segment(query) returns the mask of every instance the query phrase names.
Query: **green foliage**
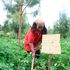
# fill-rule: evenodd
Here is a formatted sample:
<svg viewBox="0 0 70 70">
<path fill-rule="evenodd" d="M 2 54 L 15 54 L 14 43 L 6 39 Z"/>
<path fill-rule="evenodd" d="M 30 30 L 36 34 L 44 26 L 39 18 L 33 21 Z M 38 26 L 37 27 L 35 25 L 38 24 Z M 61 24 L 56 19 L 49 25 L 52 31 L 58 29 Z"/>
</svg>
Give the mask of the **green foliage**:
<svg viewBox="0 0 70 70">
<path fill-rule="evenodd" d="M 65 38 L 61 39 L 61 42 L 62 54 L 70 54 L 69 50 L 70 52 L 69 46 L 70 48 L 70 38 L 69 37 L 65 39 L 63 39 Z"/>
<path fill-rule="evenodd" d="M 0 23 L 0 31 L 2 31 L 2 25 Z"/>
<path fill-rule="evenodd" d="M 30 0 L 31 1 L 31 5 L 30 3 L 29 7 L 33 7 L 34 5 L 39 4 L 40 0 Z M 30 1 L 28 0 L 26 0 L 25 3 L 28 3 Z"/>
<path fill-rule="evenodd" d="M 11 39 L 11 40 L 7 38 L 6 39 L 2 38 L 0 40 L 0 69 L 5 70 L 24 70 L 25 68 L 25 63 L 28 62 L 25 57 L 27 57 L 27 53 L 24 51 L 23 50 L 23 46 L 18 44 L 19 43 L 15 40 Z"/>
<path fill-rule="evenodd" d="M 0 38 L 3 37 L 4 37 L 4 32 L 2 31 L 0 31 Z"/>
<path fill-rule="evenodd" d="M 48 26 L 47 33 L 49 34 L 53 34 L 53 29 L 49 27 Z"/>
<path fill-rule="evenodd" d="M 2 27 L 2 30 L 6 33 L 10 31 L 11 31 L 10 26 L 8 22 L 8 21 L 7 19 Z"/>
<path fill-rule="evenodd" d="M 67 33 L 67 36 L 70 36 L 70 18 L 67 20 L 69 20 L 68 27 L 69 29 Z"/>
<path fill-rule="evenodd" d="M 5 1 L 7 0 L 2 0 L 5 6 L 5 9 L 9 12 L 7 13 L 12 13 L 12 14 L 16 12 L 17 11 L 19 11 L 19 0 L 11 0 Z M 30 7 L 30 8 L 40 3 L 40 0 L 20 0 L 22 1 L 22 5 L 26 6 L 28 3 L 28 7 Z M 12 1 L 16 2 L 14 3 L 16 4 L 12 5 Z M 34 14 L 36 14 L 38 12 L 36 11 Z"/>
<path fill-rule="evenodd" d="M 7 19 L 4 23 L 4 27 L 3 25 L 2 29 L 5 33 L 13 31 L 14 31 L 17 35 L 18 31 L 20 20 L 18 12 L 19 12 L 19 0 L 8 0 L 9 1 L 6 0 L 2 0 L 4 4 L 5 8 L 5 9 L 8 13 L 7 14 Z M 26 14 L 24 13 L 21 15 L 23 16 L 22 23 L 22 33 L 25 34 L 26 34 L 26 33 L 28 29 L 29 27 L 30 29 L 30 25 L 26 23 L 28 22 L 27 21 Z M 29 3 L 28 7 L 32 7 L 38 4 L 39 4 L 40 0 L 22 0 L 22 3 L 25 7 L 30 1 L 30 5 Z M 38 15 L 38 13 L 37 9 L 34 13 L 34 17 L 37 13 Z M 14 1 L 15 4 L 12 4 L 13 1 Z M 0 28 L 1 28 L 1 27 L 0 26 Z"/>
<path fill-rule="evenodd" d="M 31 59 L 31 54 L 29 54 L 25 51 L 22 42 L 21 45 L 18 44 L 17 39 L 13 39 L 8 37 L 3 37 L 1 38 L 0 39 L 0 70 L 30 70 L 31 65 L 31 61 L 32 57 Z M 70 68 L 70 39 L 68 38 L 66 39 L 61 39 L 60 43 L 61 41 L 62 54 L 58 55 L 51 55 L 51 70 L 69 70 Z M 41 53 L 40 56 L 40 58 L 39 59 L 35 59 L 35 63 L 34 70 L 48 70 L 46 69 L 48 64 L 48 63 L 47 59 L 48 61 L 48 55 L 46 54 Z"/>
<path fill-rule="evenodd" d="M 16 33 L 18 33 L 19 25 L 19 15 L 18 17 L 17 13 L 13 15 L 12 14 L 12 19 L 11 26 L 12 30 Z M 21 15 L 23 16 L 22 23 L 22 31 L 20 31 L 24 34 L 27 32 L 24 30 L 28 30 L 29 26 L 30 27 L 28 23 L 27 25 L 26 18 L 25 14 Z M 24 17 L 25 17 L 25 18 L 24 19 Z M 17 18 L 17 19 L 16 20 L 16 18 Z"/>
<path fill-rule="evenodd" d="M 19 13 L 18 15 L 19 9 L 18 11 L 19 7 L 18 0 L 14 0 L 15 4 L 12 5 L 12 0 L 7 0 L 9 1 L 3 0 L 2 0 L 5 6 L 6 11 L 8 11 L 7 16 L 7 20 L 5 22 L 3 27 L 2 28 L 2 29 L 5 33 L 13 31 L 14 31 L 17 35 L 19 26 L 20 20 L 19 22 L 20 17 L 19 19 Z M 27 20 L 25 12 L 24 14 L 22 14 L 23 19 L 22 20 L 22 32 L 24 35 L 27 31 L 25 30 L 28 30 L 29 26 L 30 27 L 28 23 L 27 25 Z M 21 1 L 24 2 L 24 0 Z M 28 2 L 29 1 L 25 2 L 28 3 Z"/>
<path fill-rule="evenodd" d="M 17 39 L 17 34 L 13 31 L 9 33 L 10 34 L 5 36 L 13 39 Z"/>
<path fill-rule="evenodd" d="M 69 32 L 69 26 L 68 28 L 69 24 L 69 21 L 65 13 L 61 13 L 59 17 L 59 19 L 54 26 L 54 33 L 61 33 L 59 34 L 63 35 L 64 39 L 67 35 L 68 32 L 69 34 L 68 30 Z"/>
<path fill-rule="evenodd" d="M 52 70 L 69 70 L 70 60 L 70 56 L 65 54 L 61 54 L 63 55 L 53 55 L 52 58 L 52 68 L 51 66 Z"/>
<path fill-rule="evenodd" d="M 2 29 L 5 33 L 13 31 L 12 32 L 14 31 L 17 35 L 18 34 L 19 22 L 19 15 L 18 17 L 17 13 L 14 13 L 12 16 L 11 14 L 9 20 L 6 20 L 4 24 L 4 26 L 2 26 Z M 30 27 L 28 23 L 27 25 L 26 18 L 25 14 L 23 14 L 23 19 L 22 28 L 22 32 L 24 35 L 27 31 L 25 30 L 28 30 L 29 26 Z M 24 19 L 24 17 L 25 17 L 25 18 Z M 10 22 L 10 20 L 11 20 L 11 21 Z"/>
</svg>

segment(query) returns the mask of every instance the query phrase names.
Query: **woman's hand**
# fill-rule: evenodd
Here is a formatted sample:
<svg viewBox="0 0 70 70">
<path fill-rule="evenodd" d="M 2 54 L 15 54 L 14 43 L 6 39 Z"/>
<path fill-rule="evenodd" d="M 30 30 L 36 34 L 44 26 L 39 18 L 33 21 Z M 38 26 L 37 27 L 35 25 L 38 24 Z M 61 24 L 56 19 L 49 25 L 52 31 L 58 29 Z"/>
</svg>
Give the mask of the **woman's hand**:
<svg viewBox="0 0 70 70">
<path fill-rule="evenodd" d="M 35 51 L 33 43 L 28 44 L 30 45 L 31 51 L 33 53 L 35 53 Z"/>
<path fill-rule="evenodd" d="M 32 53 L 32 58 L 35 57 L 35 52 Z"/>
<path fill-rule="evenodd" d="M 40 48 L 41 47 L 37 46 L 33 49 L 36 51 L 40 49 Z"/>
</svg>

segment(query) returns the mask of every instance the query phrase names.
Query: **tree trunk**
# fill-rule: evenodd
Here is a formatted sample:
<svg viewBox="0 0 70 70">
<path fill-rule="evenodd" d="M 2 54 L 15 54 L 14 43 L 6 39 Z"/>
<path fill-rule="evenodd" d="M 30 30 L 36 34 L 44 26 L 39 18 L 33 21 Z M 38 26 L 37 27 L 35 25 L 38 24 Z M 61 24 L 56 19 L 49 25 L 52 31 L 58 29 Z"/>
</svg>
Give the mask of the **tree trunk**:
<svg viewBox="0 0 70 70">
<path fill-rule="evenodd" d="M 18 33 L 18 42 L 20 45 L 21 41 L 20 42 L 21 39 L 21 32 L 22 28 L 21 30 L 22 26 L 22 0 L 19 0 L 19 12 L 20 20 Z"/>
</svg>

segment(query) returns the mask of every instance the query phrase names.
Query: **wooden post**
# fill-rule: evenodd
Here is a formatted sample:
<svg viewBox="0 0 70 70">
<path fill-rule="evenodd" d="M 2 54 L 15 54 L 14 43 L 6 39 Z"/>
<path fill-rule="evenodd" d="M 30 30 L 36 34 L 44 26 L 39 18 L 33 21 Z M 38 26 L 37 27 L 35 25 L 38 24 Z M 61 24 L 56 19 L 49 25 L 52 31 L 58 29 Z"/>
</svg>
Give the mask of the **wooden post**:
<svg viewBox="0 0 70 70">
<path fill-rule="evenodd" d="M 20 45 L 21 34 L 22 22 L 22 0 L 19 0 L 19 12 L 20 20 L 18 33 L 18 42 Z"/>
<path fill-rule="evenodd" d="M 52 55 L 48 54 L 48 70 L 51 70 L 51 56 Z"/>
<path fill-rule="evenodd" d="M 35 57 L 33 57 L 32 60 L 31 70 L 35 69 L 34 68 L 34 61 Z"/>
</svg>

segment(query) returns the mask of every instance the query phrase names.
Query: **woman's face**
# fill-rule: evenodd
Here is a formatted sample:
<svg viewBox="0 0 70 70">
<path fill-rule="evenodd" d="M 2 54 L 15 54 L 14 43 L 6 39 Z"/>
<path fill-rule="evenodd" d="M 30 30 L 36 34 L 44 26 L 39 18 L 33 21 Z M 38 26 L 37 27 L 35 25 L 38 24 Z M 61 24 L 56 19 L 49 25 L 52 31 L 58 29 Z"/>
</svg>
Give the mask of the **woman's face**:
<svg viewBox="0 0 70 70">
<path fill-rule="evenodd" d="M 37 25 L 37 30 L 41 32 L 43 29 L 43 25 Z"/>
</svg>

